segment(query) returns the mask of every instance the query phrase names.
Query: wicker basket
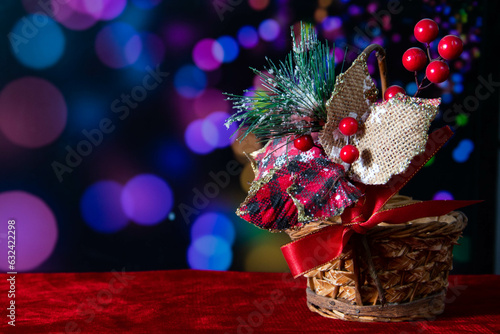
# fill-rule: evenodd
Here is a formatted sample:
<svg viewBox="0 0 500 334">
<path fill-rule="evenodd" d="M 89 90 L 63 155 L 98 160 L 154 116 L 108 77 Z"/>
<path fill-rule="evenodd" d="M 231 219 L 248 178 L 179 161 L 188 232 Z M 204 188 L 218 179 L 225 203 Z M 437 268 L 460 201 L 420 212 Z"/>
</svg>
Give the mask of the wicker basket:
<svg viewBox="0 0 500 334">
<path fill-rule="evenodd" d="M 355 234 L 349 241 L 341 256 L 325 265 L 304 275 L 307 279 L 307 301 L 309 309 L 326 317 L 355 321 L 368 322 L 378 321 L 393 322 L 423 319 L 431 319 L 444 311 L 444 300 L 448 283 L 448 274 L 452 267 L 452 250 L 467 223 L 467 217 L 460 212 L 452 212 L 444 216 L 423 218 L 399 225 L 380 224 L 369 230 L 366 235 Z M 313 222 L 296 231 L 287 231 L 291 238 L 295 240 L 329 225 L 339 223 L 334 220 Z M 389 208 L 415 202 L 408 197 L 395 195 L 384 208 Z"/>
</svg>

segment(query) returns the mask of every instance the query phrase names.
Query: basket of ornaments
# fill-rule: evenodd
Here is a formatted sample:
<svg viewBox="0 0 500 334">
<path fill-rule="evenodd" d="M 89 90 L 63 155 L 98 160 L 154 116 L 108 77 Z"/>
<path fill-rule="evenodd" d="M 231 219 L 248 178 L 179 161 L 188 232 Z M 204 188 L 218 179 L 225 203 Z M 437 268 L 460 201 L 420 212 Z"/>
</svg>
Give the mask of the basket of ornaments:
<svg viewBox="0 0 500 334">
<path fill-rule="evenodd" d="M 415 25 L 415 38 L 426 45 L 426 50 L 416 47 L 404 52 L 403 59 L 404 68 L 415 73 L 418 89 L 415 96 L 408 96 L 402 87 L 395 86 L 387 87 L 385 49 L 375 44 L 370 45 L 341 73 L 336 75 L 334 59 L 328 43 L 319 40 L 312 26 L 302 23 L 297 37 L 292 33 L 292 51 L 280 62 L 270 61 L 265 71 L 253 70 L 261 78 L 263 89 L 240 95 L 228 94 L 237 111 L 226 121 L 228 126 L 234 123 L 239 125 L 240 140 L 251 134 L 265 144 L 261 149 L 247 154 L 255 175 L 246 198 L 236 212 L 240 217 L 260 228 L 288 234 L 292 241 L 282 247 L 282 252 L 294 277 L 307 277 L 307 307 L 325 317 L 367 322 L 377 321 L 392 322 L 431 318 L 443 312 L 449 272 L 452 268 L 452 251 L 467 223 L 467 217 L 456 209 L 478 201 L 443 200 L 421 201 L 399 195 L 399 191 L 434 155 L 453 134 L 449 126 L 428 133 L 430 125 L 439 110 L 440 98 L 420 98 L 417 94 L 430 85 L 445 81 L 450 73 L 447 62 L 459 56 L 462 51 L 462 42 L 459 37 L 449 35 L 439 41 L 439 58 L 431 58 L 429 45 L 438 35 L 437 23 L 426 18 Z M 381 93 L 368 70 L 367 59 L 373 52 L 376 56 L 379 68 Z M 425 76 L 419 83 L 417 73 L 425 68 Z"/>
</svg>

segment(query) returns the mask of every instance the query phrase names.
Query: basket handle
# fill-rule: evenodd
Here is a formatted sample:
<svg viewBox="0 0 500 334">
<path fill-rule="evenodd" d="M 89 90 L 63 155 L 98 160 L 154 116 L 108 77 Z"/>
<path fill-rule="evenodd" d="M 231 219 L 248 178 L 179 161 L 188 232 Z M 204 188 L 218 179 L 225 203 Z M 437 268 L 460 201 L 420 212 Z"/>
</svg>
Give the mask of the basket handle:
<svg viewBox="0 0 500 334">
<path fill-rule="evenodd" d="M 370 44 L 364 49 L 363 53 L 365 61 L 371 53 L 371 52 L 376 51 L 376 55 L 378 64 L 381 81 L 382 91 L 382 98 L 384 98 L 384 95 L 387 88 L 387 73 L 386 58 L 386 54 L 385 49 L 381 46 L 377 44 Z"/>
</svg>

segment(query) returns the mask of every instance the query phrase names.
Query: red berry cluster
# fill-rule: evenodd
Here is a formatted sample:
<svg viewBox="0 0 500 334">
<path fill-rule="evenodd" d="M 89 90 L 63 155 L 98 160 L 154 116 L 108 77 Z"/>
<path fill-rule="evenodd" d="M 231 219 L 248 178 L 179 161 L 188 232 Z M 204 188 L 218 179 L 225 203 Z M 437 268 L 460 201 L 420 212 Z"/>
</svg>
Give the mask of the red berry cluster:
<svg viewBox="0 0 500 334">
<path fill-rule="evenodd" d="M 346 117 L 341 120 L 339 124 L 339 129 L 342 134 L 346 136 L 352 136 L 357 132 L 358 128 L 358 123 L 355 118 L 350 117 Z M 359 158 L 359 153 L 358 149 L 354 146 L 348 144 L 343 147 L 340 152 L 340 156 L 341 160 L 348 164 L 351 164 Z"/>
<path fill-rule="evenodd" d="M 422 82 L 426 79 L 431 83 L 441 83 L 448 79 L 451 70 L 445 60 L 452 60 L 458 57 L 463 52 L 463 42 L 459 37 L 452 35 L 447 35 L 440 40 L 438 46 L 438 52 L 440 57 L 433 59 L 430 54 L 430 43 L 434 41 L 437 37 L 439 32 L 439 28 L 436 22 L 430 19 L 423 19 L 414 26 L 414 36 L 418 41 L 426 44 L 427 53 L 419 47 L 413 47 L 409 49 L 403 54 L 402 61 L 403 65 L 408 71 L 415 72 L 415 76 L 418 87 L 417 94 L 422 89 L 428 86 L 422 87 Z M 420 84 L 418 84 L 417 71 L 425 69 L 426 75 Z M 388 97 L 384 96 L 385 100 Z"/>
</svg>

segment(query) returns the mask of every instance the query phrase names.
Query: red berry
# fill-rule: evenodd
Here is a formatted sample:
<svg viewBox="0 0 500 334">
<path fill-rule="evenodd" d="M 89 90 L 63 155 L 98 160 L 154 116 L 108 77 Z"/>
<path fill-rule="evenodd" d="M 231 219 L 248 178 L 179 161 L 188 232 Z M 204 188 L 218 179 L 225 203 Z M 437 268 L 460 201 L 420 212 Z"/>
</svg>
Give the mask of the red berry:
<svg viewBox="0 0 500 334">
<path fill-rule="evenodd" d="M 312 135 L 303 135 L 299 137 L 297 137 L 294 141 L 294 147 L 304 152 L 309 150 L 314 146 L 314 142 L 311 136 Z"/>
<path fill-rule="evenodd" d="M 427 79 L 433 83 L 440 83 L 444 81 L 449 77 L 450 71 L 449 67 L 446 62 L 438 60 L 434 60 L 428 65 L 426 69 L 426 73 Z"/>
<path fill-rule="evenodd" d="M 353 135 L 357 132 L 358 128 L 358 123 L 355 118 L 350 117 L 346 117 L 341 120 L 339 124 L 339 129 L 341 133 L 347 136 L 349 136 Z"/>
<path fill-rule="evenodd" d="M 351 164 L 359 158 L 359 152 L 357 148 L 355 146 L 351 145 L 346 145 L 341 149 L 340 154 L 340 156 L 341 160 L 348 164 Z"/>
<path fill-rule="evenodd" d="M 403 55 L 402 61 L 403 65 L 407 70 L 412 72 L 420 70 L 424 68 L 427 62 L 427 57 L 425 53 L 422 49 L 416 47 L 412 47 L 406 51 Z"/>
<path fill-rule="evenodd" d="M 458 37 L 453 35 L 447 35 L 441 39 L 438 45 L 438 49 L 439 55 L 443 58 L 447 60 L 451 60 L 456 58 L 462 53 L 463 49 L 463 44 L 462 40 Z"/>
<path fill-rule="evenodd" d="M 405 90 L 401 87 L 397 85 L 394 85 L 387 88 L 384 94 L 384 100 L 388 100 L 393 97 L 398 93 L 406 94 Z"/>
<path fill-rule="evenodd" d="M 439 28 L 436 22 L 430 19 L 422 19 L 415 25 L 414 30 L 414 35 L 416 39 L 420 42 L 425 43 L 429 43 L 436 39 L 439 32 Z"/>
</svg>

